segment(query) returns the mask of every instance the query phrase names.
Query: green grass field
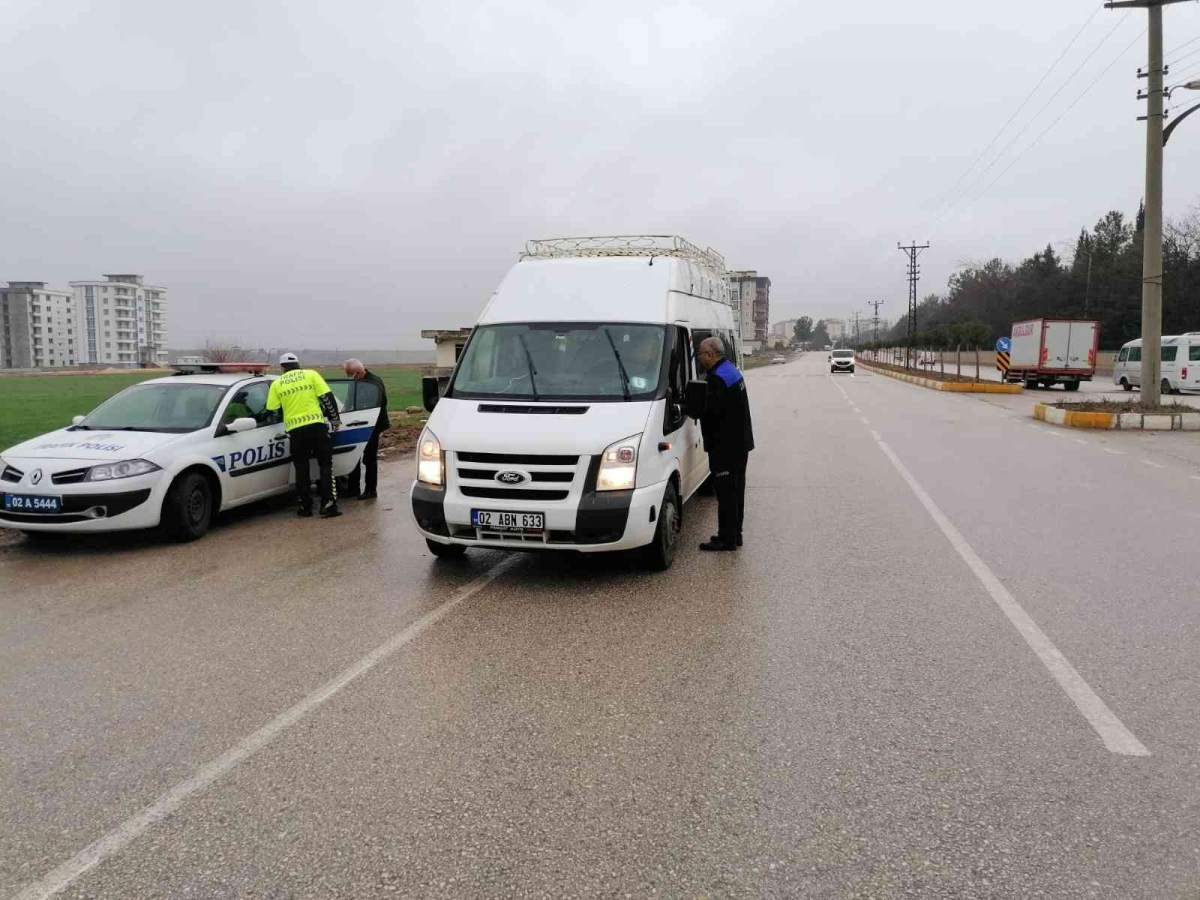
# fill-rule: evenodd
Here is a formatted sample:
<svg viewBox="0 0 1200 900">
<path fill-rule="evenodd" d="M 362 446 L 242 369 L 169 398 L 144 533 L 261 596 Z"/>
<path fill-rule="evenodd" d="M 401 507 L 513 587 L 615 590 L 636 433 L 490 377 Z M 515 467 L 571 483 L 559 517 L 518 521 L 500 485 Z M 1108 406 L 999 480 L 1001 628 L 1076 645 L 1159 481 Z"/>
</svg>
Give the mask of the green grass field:
<svg viewBox="0 0 1200 900">
<path fill-rule="evenodd" d="M 67 426 L 74 415 L 88 413 L 104 400 L 128 386 L 161 375 L 138 371 L 118 374 L 26 375 L 0 377 L 0 448 L 6 448 L 40 434 Z M 387 388 L 390 410 L 397 411 L 421 404 L 420 387 L 420 372 L 418 368 L 382 366 L 373 370 L 382 377 Z M 340 369 L 320 369 L 325 378 L 345 377 Z"/>
</svg>

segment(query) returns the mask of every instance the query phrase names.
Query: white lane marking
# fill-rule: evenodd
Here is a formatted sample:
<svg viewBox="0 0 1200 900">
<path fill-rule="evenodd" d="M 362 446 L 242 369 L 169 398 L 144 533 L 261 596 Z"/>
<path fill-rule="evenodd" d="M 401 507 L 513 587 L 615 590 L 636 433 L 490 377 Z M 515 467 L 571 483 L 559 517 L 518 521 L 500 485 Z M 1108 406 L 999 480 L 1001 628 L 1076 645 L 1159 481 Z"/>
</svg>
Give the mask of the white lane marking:
<svg viewBox="0 0 1200 900">
<path fill-rule="evenodd" d="M 980 581 L 985 589 L 1060 686 L 1099 735 L 1108 750 L 1116 754 L 1132 756 L 1150 756 L 1149 751 L 1123 724 L 1092 689 L 1004 586 L 885 442 L 872 431 L 872 436 L 960 556 Z"/>
<path fill-rule="evenodd" d="M 861 421 L 862 421 L 864 425 L 868 425 L 869 427 L 870 423 L 869 420 L 865 417 L 861 417 Z"/>
<path fill-rule="evenodd" d="M 1141 459 L 1138 461 L 1145 465 L 1156 468 L 1163 469 L 1167 467 L 1162 464 L 1149 460 L 1145 459 Z"/>
<path fill-rule="evenodd" d="M 173 813 L 194 795 L 209 787 L 353 682 L 370 671 L 451 613 L 466 601 L 489 585 L 511 565 L 514 560 L 505 560 L 494 566 L 462 589 L 456 596 L 430 611 L 259 729 L 198 770 L 189 778 L 169 789 L 153 802 L 37 881 L 29 884 L 14 896 L 11 900 L 46 900 L 69 886 L 92 868 L 119 852 L 153 826 Z"/>
<path fill-rule="evenodd" d="M 1189 477 L 1193 480 L 1200 481 L 1200 475 L 1193 475 Z"/>
<path fill-rule="evenodd" d="M 1105 452 L 1115 455 L 1124 455 L 1124 451 L 1121 451 L 1110 448 L 1105 448 Z"/>
<path fill-rule="evenodd" d="M 861 414 L 861 410 L 857 407 L 852 405 L 852 411 L 857 414 Z"/>
<path fill-rule="evenodd" d="M 1077 438 L 1073 438 L 1074 442 L 1081 445 L 1088 445 L 1089 443 L 1088 441 L 1083 439 Z"/>
</svg>

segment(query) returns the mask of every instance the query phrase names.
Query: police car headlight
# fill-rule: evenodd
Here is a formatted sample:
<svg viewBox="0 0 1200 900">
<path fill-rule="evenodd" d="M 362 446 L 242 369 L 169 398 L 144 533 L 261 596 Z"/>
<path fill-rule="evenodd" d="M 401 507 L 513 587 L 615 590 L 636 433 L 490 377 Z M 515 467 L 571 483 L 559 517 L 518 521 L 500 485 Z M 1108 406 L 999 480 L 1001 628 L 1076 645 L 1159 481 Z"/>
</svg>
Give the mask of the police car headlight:
<svg viewBox="0 0 1200 900">
<path fill-rule="evenodd" d="M 418 446 L 418 468 L 417 477 L 419 482 L 436 487 L 444 487 L 445 475 L 444 452 L 439 439 L 432 431 L 426 428 L 421 435 Z"/>
<path fill-rule="evenodd" d="M 89 482 L 97 482 L 132 477 L 158 471 L 160 467 L 148 461 L 140 459 L 136 459 L 92 467 L 83 480 Z"/>
<path fill-rule="evenodd" d="M 637 434 L 612 444 L 604 451 L 597 478 L 596 491 L 629 490 L 635 488 L 638 447 L 643 435 Z"/>
</svg>

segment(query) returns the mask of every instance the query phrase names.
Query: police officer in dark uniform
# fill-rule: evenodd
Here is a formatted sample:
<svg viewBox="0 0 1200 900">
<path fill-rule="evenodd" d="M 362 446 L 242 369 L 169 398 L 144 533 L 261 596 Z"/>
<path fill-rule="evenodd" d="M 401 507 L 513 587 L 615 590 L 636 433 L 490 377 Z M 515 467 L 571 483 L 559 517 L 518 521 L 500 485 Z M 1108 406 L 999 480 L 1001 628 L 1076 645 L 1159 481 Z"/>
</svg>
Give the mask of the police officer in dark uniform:
<svg viewBox="0 0 1200 900">
<path fill-rule="evenodd" d="M 731 361 L 725 358 L 723 344 L 718 337 L 710 337 L 702 341 L 696 358 L 707 373 L 707 397 L 701 428 L 718 499 L 718 534 L 699 546 L 702 551 L 735 551 L 742 543 L 745 496 L 745 479 L 749 452 L 754 449 L 750 408 L 743 375 Z"/>
</svg>

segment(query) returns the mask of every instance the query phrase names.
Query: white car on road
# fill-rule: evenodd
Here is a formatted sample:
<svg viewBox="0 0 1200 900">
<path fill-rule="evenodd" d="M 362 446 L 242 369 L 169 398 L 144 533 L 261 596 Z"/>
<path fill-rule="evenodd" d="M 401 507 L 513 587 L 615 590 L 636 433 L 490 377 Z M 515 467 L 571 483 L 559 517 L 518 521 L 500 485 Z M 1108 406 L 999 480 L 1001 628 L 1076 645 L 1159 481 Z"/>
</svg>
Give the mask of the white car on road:
<svg viewBox="0 0 1200 900">
<path fill-rule="evenodd" d="M 831 373 L 842 372 L 848 372 L 853 374 L 855 370 L 855 351 L 848 349 L 835 349 L 830 353 L 829 358 L 830 369 Z"/>
<path fill-rule="evenodd" d="M 159 527 L 178 540 L 193 540 L 206 533 L 215 513 L 288 491 L 295 482 L 288 443 L 278 412 L 268 412 L 265 407 L 271 380 L 261 369 L 247 371 L 218 371 L 153 379 L 127 388 L 69 426 L 6 449 L 0 456 L 0 526 L 33 533 L 118 531 Z M 342 428 L 333 435 L 335 476 L 347 476 L 359 461 L 381 409 L 377 385 L 333 378 L 328 381 L 342 408 Z"/>
</svg>

